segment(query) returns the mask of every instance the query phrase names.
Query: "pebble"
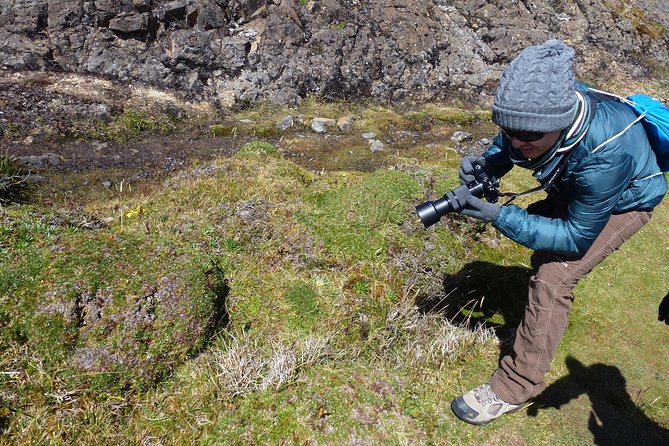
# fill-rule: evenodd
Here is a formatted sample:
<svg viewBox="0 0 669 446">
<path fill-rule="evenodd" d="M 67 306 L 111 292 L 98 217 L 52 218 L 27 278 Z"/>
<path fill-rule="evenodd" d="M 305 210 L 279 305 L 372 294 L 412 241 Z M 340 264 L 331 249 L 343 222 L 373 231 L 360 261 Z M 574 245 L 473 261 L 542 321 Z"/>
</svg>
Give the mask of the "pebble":
<svg viewBox="0 0 669 446">
<path fill-rule="evenodd" d="M 370 149 L 372 153 L 374 153 L 385 150 L 386 146 L 385 145 L 382 141 L 376 139 L 370 142 Z"/>
<path fill-rule="evenodd" d="M 289 128 L 294 126 L 294 121 L 293 117 L 289 115 L 280 120 L 277 125 L 278 128 L 283 131 L 287 130 Z"/>
<path fill-rule="evenodd" d="M 464 131 L 457 131 L 452 135 L 451 140 L 457 143 L 459 143 L 468 140 L 472 138 L 472 134 Z"/>
</svg>

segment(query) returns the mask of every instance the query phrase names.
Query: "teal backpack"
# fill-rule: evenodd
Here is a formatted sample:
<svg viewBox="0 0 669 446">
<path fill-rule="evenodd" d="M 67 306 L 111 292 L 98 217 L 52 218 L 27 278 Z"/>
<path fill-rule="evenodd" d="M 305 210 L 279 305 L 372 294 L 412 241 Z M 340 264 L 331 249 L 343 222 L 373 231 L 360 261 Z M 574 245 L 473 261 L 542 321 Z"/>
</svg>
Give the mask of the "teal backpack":
<svg viewBox="0 0 669 446">
<path fill-rule="evenodd" d="M 662 172 L 669 172 L 669 109 L 658 100 L 644 94 L 637 94 L 631 95 L 625 98 L 614 94 L 598 90 L 588 87 L 588 90 L 600 94 L 613 97 L 629 105 L 636 113 L 637 119 L 622 131 L 624 132 L 635 123 L 640 121 L 645 129 L 649 142 L 656 155 L 658 164 Z"/>
</svg>

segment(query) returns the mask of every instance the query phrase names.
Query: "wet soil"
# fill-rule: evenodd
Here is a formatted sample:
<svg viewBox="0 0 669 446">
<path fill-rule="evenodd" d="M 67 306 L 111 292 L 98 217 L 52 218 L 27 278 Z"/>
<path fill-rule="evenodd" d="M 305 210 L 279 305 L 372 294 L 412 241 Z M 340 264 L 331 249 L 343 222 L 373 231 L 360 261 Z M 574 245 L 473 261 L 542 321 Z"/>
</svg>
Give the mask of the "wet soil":
<svg viewBox="0 0 669 446">
<path fill-rule="evenodd" d="M 369 129 L 355 128 L 349 132 L 329 131 L 325 134 L 315 134 L 304 126 L 283 131 L 272 129 L 269 135 L 258 135 L 253 129 L 255 124 L 241 124 L 234 116 L 209 109 L 203 104 L 186 103 L 167 94 L 113 83 L 109 81 L 65 74 L 23 73 L 0 73 L 0 123 L 4 132 L 0 134 L 0 152 L 21 158 L 49 156 L 49 163 L 29 165 L 30 172 L 57 195 L 59 190 L 86 192 L 93 187 L 112 188 L 114 184 L 149 183 L 163 180 L 167 175 L 195 164 L 234 154 L 245 144 L 253 140 L 264 140 L 276 145 L 285 157 L 312 171 L 369 171 L 404 162 L 437 160 L 463 154 L 480 153 L 486 148 L 480 142 L 492 138 L 496 129 L 490 122 L 466 128 L 441 125 L 432 126 L 423 131 L 395 129 L 378 136 L 385 146 L 383 150 L 372 152 L 369 140 L 361 136 Z M 108 120 L 120 111 L 129 108 L 147 108 L 148 103 L 155 111 L 179 118 L 177 131 L 169 135 L 149 136 L 127 142 L 67 139 L 68 128 L 89 122 L 93 119 Z M 222 122 L 247 129 L 227 136 L 213 137 L 210 125 Z M 462 143 L 455 143 L 450 137 L 459 130 L 471 133 L 472 137 Z M 102 110 L 107 116 L 97 116 Z"/>
</svg>

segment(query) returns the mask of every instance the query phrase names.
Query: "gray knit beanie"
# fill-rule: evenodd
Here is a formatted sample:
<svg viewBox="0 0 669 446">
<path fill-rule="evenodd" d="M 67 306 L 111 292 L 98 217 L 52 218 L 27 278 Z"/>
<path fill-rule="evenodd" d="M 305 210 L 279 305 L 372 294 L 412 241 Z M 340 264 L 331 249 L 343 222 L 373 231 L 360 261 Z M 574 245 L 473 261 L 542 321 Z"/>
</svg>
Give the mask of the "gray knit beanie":
<svg viewBox="0 0 669 446">
<path fill-rule="evenodd" d="M 496 93 L 492 114 L 492 119 L 499 127 L 522 131 L 549 132 L 565 129 L 572 123 L 578 108 L 578 101 L 575 93 L 572 63 L 575 53 L 573 49 L 560 40 L 549 40 L 541 44 L 526 48 L 509 64 L 502 77 Z"/>
</svg>

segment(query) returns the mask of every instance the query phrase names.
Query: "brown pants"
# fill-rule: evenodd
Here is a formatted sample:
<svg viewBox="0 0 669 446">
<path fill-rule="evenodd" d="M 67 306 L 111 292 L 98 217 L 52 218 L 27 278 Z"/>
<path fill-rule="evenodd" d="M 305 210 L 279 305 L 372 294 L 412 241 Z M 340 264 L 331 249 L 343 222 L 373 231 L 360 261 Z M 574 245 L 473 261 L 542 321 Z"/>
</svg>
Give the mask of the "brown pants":
<svg viewBox="0 0 669 446">
<path fill-rule="evenodd" d="M 546 386 L 544 378 L 549 368 L 568 323 L 568 316 L 573 300 L 572 292 L 580 279 L 586 275 L 597 265 L 650 220 L 651 212 L 632 211 L 622 214 L 612 215 L 609 221 L 588 251 L 581 256 L 568 258 L 546 252 L 536 251 L 531 258 L 534 275 L 530 278 L 528 303 L 523 320 L 517 330 L 512 355 L 503 357 L 499 367 L 490 380 L 491 389 L 506 403 L 520 404 L 542 392 Z"/>
</svg>

